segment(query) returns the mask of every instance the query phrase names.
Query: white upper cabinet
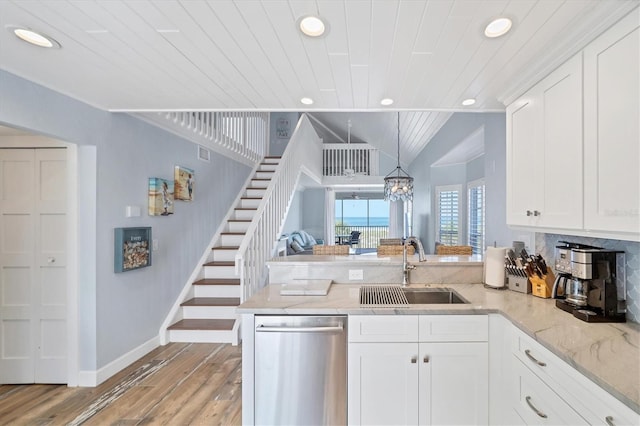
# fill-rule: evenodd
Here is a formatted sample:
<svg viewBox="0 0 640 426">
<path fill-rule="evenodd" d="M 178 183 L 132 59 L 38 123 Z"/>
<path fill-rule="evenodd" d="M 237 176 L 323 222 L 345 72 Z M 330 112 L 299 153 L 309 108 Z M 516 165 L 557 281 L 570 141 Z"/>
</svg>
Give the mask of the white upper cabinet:
<svg viewBox="0 0 640 426">
<path fill-rule="evenodd" d="M 507 130 L 507 225 L 531 227 L 550 232 L 640 241 L 640 7 L 632 12 L 506 108 Z"/>
<path fill-rule="evenodd" d="M 583 208 L 582 197 L 582 57 L 579 53 L 548 76 L 507 108 L 507 221 L 509 225 L 540 226 L 552 228 L 581 229 Z"/>
<path fill-rule="evenodd" d="M 640 9 L 637 9 L 593 42 L 584 50 L 585 74 L 585 230 L 640 233 L 640 110 L 639 106 L 640 92 Z"/>
</svg>

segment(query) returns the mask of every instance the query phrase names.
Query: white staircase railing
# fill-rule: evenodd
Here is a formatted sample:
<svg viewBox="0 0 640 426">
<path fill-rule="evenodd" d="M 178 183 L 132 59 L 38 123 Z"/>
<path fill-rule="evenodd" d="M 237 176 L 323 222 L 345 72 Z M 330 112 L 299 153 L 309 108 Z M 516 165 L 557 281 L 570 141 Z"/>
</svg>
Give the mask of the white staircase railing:
<svg viewBox="0 0 640 426">
<path fill-rule="evenodd" d="M 142 113 L 134 115 L 157 126 L 188 139 L 214 151 L 240 162 L 252 166 L 262 159 L 268 153 L 269 131 L 269 112 L 213 112 L 209 111 L 193 112 L 176 112 Z"/>
<path fill-rule="evenodd" d="M 290 204 L 295 192 L 298 180 L 302 172 L 318 182 L 322 180 L 322 141 L 317 135 L 307 116 L 303 114 L 299 121 L 276 170 L 268 186 L 258 209 L 235 258 L 236 275 L 240 277 L 241 287 L 241 301 L 246 300 L 264 285 L 266 278 L 266 263 L 272 256 Z"/>
<path fill-rule="evenodd" d="M 348 170 L 357 175 L 362 175 L 379 176 L 379 152 L 377 148 L 365 143 L 357 143 L 345 144 L 341 143 L 335 144 L 323 144 L 323 176 L 344 176 L 349 174 Z"/>
</svg>

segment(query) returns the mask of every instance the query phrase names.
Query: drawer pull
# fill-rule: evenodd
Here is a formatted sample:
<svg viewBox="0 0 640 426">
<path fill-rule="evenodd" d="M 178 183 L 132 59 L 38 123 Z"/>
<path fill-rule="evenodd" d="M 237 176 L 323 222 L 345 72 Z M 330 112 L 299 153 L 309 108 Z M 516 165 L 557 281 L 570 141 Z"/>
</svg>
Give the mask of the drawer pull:
<svg viewBox="0 0 640 426">
<path fill-rule="evenodd" d="M 525 350 L 525 352 L 527 357 L 538 365 L 542 367 L 545 367 L 546 365 L 547 364 L 538 360 L 534 357 L 531 354 L 529 349 Z"/>
<path fill-rule="evenodd" d="M 605 419 L 607 425 L 610 426 L 615 426 L 615 423 L 613 421 L 613 416 L 606 416 Z"/>
<path fill-rule="evenodd" d="M 413 364 L 417 363 L 417 356 L 416 358 L 415 356 L 411 358 L 411 363 Z"/>
<path fill-rule="evenodd" d="M 530 396 L 526 396 L 525 400 L 529 406 L 539 417 L 543 418 L 547 418 L 547 415 L 538 410 L 531 402 L 531 398 Z"/>
<path fill-rule="evenodd" d="M 430 356 L 426 355 L 425 356 L 423 359 L 423 363 L 429 363 L 429 357 Z"/>
</svg>

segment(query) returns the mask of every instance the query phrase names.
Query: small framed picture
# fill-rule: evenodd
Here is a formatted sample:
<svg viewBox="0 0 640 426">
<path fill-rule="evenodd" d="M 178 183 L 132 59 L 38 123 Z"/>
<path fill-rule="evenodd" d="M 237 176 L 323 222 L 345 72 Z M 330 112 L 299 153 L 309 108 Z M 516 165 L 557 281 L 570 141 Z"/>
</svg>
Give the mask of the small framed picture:
<svg viewBox="0 0 640 426">
<path fill-rule="evenodd" d="M 177 200 L 188 201 L 193 201 L 193 192 L 194 188 L 195 176 L 194 170 L 185 167 L 179 166 L 175 166 L 174 180 L 175 184 L 174 198 Z"/>
<path fill-rule="evenodd" d="M 114 252 L 114 270 L 116 273 L 129 271 L 146 267 L 152 265 L 151 234 L 151 227 L 133 227 L 129 228 L 115 228 L 114 237 L 115 235 Z"/>
<path fill-rule="evenodd" d="M 169 180 L 158 178 L 149 178 L 149 207 L 148 214 L 151 216 L 167 216 L 174 213 L 174 182 Z"/>
</svg>

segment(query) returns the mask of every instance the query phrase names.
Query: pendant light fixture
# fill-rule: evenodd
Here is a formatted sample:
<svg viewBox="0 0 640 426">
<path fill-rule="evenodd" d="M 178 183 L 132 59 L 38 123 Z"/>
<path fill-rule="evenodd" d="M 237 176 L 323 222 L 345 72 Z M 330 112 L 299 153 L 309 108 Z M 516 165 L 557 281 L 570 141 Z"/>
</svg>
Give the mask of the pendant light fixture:
<svg viewBox="0 0 640 426">
<path fill-rule="evenodd" d="M 400 138 L 399 111 L 397 114 L 397 167 L 384 178 L 384 197 L 385 201 L 411 201 L 413 197 L 413 178 L 405 171 L 400 167 Z"/>
<path fill-rule="evenodd" d="M 351 120 L 349 119 L 347 123 L 348 130 L 347 147 L 346 152 L 345 165 L 343 171 L 344 176 L 349 180 L 353 180 L 355 177 L 355 171 L 352 166 L 351 138 Z"/>
</svg>

